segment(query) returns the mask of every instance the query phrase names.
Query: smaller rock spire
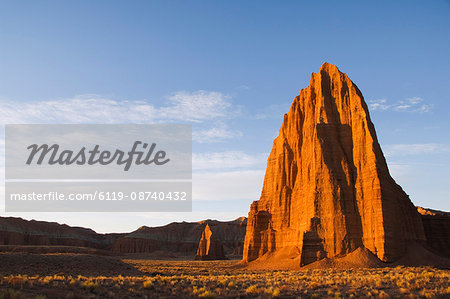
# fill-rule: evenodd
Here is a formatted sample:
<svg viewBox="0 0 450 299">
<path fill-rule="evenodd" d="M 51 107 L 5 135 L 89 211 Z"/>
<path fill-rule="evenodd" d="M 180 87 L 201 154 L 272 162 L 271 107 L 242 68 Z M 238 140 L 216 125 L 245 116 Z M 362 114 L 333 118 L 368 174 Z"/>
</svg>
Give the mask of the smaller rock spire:
<svg viewBox="0 0 450 299">
<path fill-rule="evenodd" d="M 210 224 L 206 224 L 205 228 L 202 234 L 195 259 L 198 260 L 221 260 L 226 259 L 224 252 L 223 246 L 221 242 L 214 238 L 213 233 L 209 225 Z"/>
</svg>

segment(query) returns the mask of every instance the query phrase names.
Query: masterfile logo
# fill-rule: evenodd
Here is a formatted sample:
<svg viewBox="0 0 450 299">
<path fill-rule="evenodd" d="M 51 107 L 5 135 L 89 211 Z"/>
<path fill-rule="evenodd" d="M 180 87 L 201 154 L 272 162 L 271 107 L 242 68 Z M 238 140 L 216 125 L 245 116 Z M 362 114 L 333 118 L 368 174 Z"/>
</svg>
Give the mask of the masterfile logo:
<svg viewBox="0 0 450 299">
<path fill-rule="evenodd" d="M 153 163 L 156 165 L 163 165 L 170 161 L 170 159 L 166 159 L 166 152 L 162 150 L 157 151 L 155 155 L 152 155 L 156 147 L 156 143 L 149 144 L 141 141 L 135 141 L 132 147 L 131 151 L 127 152 L 117 149 L 113 152 L 106 150 L 100 152 L 100 145 L 96 144 L 93 149 L 87 151 L 86 147 L 82 147 L 79 151 L 75 152 L 72 150 L 64 150 L 60 151 L 60 147 L 57 143 L 50 146 L 47 144 L 38 145 L 34 143 L 26 148 L 30 150 L 30 154 L 26 162 L 29 165 L 34 162 L 40 166 L 45 160 L 50 165 L 58 164 L 61 165 L 70 165 L 72 164 L 83 165 L 87 164 L 92 165 L 96 164 L 105 165 L 115 162 L 119 165 L 124 165 L 124 171 L 128 171 L 133 163 L 140 165 L 142 164 L 149 165 Z M 137 150 L 140 145 L 146 152 Z"/>
<path fill-rule="evenodd" d="M 192 175 L 192 125 L 141 125 L 127 124 L 125 125 L 6 125 L 5 159 L 6 165 L 6 211 L 191 211 Z"/>
</svg>

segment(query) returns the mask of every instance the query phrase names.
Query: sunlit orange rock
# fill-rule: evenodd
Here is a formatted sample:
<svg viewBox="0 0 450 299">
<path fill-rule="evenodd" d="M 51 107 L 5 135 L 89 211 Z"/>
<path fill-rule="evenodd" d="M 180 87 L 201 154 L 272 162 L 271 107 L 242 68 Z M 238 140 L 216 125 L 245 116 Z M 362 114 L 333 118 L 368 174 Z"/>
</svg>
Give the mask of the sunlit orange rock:
<svg viewBox="0 0 450 299">
<path fill-rule="evenodd" d="M 289 252 L 291 259 L 298 258 L 300 265 L 305 265 L 326 257 L 331 258 L 352 252 L 360 247 L 365 247 L 383 261 L 394 261 L 402 256 L 410 242 L 425 243 L 425 238 L 421 218 L 408 196 L 390 175 L 363 97 L 357 86 L 335 66 L 325 62 L 318 73 L 311 74 L 310 85 L 295 98 L 288 113 L 284 115 L 283 122 L 268 159 L 261 199 L 252 203 L 248 219 L 243 261 L 250 262 L 262 256 L 279 252 Z"/>
<path fill-rule="evenodd" d="M 224 253 L 224 249 L 222 243 L 215 238 L 208 224 L 207 224 L 202 234 L 199 244 L 195 259 L 198 260 L 219 260 L 226 259 Z"/>
</svg>

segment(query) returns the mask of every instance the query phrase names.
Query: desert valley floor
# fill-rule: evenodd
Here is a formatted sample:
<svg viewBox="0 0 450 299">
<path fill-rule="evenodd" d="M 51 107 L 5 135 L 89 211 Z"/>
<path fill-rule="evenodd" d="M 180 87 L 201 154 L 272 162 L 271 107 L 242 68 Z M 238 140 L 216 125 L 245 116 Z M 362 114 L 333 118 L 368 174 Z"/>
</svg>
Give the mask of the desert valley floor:
<svg viewBox="0 0 450 299">
<path fill-rule="evenodd" d="M 229 221 L 205 220 L 194 222 L 174 222 L 158 227 L 141 226 L 130 233 L 97 233 L 91 229 L 50 222 L 23 219 L 15 217 L 0 217 L 0 298 L 253 298 L 410 298 L 450 298 L 450 212 L 415 206 L 408 195 L 391 175 L 369 114 L 369 109 L 360 90 L 347 75 L 331 64 L 325 62 L 317 73 L 312 73 L 310 84 L 295 97 L 288 113 L 283 115 L 283 121 L 269 156 L 260 199 L 251 204 L 248 216 Z"/>
<path fill-rule="evenodd" d="M 303 298 L 444 298 L 450 297 L 450 271 L 427 267 L 390 267 L 340 270 L 334 269 L 320 269 L 280 271 L 252 270 L 239 267 L 239 260 L 212 261 L 174 260 L 150 260 L 143 257 L 120 257 L 81 253 L 52 253 L 42 254 L 27 252 L 2 252 L 0 256 L 0 298 L 191 298 L 195 297 L 206 298 L 222 297 L 229 298 L 270 298 L 274 297 Z"/>
</svg>

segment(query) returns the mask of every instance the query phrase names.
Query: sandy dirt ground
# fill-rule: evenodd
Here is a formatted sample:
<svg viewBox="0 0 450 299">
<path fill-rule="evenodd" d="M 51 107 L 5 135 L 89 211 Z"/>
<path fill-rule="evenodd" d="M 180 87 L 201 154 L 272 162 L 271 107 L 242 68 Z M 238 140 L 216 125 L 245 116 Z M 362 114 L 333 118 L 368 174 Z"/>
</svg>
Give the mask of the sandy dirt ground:
<svg viewBox="0 0 450 299">
<path fill-rule="evenodd" d="M 275 297 L 288 298 L 425 298 L 450 298 L 450 270 L 427 267 L 392 267 L 352 269 L 260 270 L 247 269 L 239 266 L 239 260 L 212 261 L 152 260 L 141 258 L 119 257 L 74 253 L 57 253 L 39 254 L 24 252 L 20 253 L 0 253 L 0 298 L 190 298 L 271 298 Z"/>
</svg>

